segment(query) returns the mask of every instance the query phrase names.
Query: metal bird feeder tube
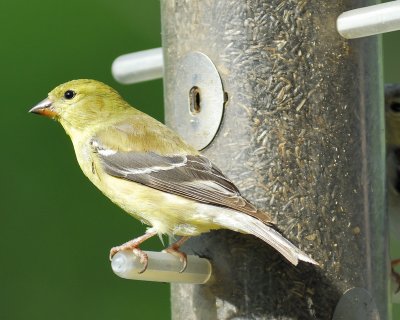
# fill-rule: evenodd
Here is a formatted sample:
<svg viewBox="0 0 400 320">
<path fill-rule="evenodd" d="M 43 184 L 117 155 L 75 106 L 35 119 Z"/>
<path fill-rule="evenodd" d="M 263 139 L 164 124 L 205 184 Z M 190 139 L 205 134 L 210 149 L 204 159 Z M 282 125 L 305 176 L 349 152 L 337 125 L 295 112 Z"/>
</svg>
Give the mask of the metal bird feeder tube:
<svg viewBox="0 0 400 320">
<path fill-rule="evenodd" d="M 257 238 L 228 231 L 215 231 L 190 239 L 182 250 L 208 258 L 212 262 L 214 280 L 204 285 L 172 284 L 172 319 L 331 319 L 340 301 L 352 301 L 347 313 L 348 319 L 361 319 L 359 311 L 367 302 L 362 319 L 373 319 L 378 313 L 381 320 L 388 318 L 388 263 L 386 231 L 384 126 L 380 42 L 377 37 L 347 41 L 336 32 L 335 21 L 341 12 L 357 7 L 371 5 L 373 1 L 261 1 L 251 0 L 185 1 L 163 0 L 161 4 L 163 43 L 165 66 L 164 78 L 166 123 L 176 128 L 176 101 L 182 59 L 192 52 L 200 52 L 211 60 L 219 74 L 225 94 L 224 114 L 218 131 L 212 141 L 203 151 L 239 188 L 245 197 L 274 216 L 279 230 L 294 243 L 320 263 L 320 268 L 302 262 L 296 267 L 289 264 L 276 252 Z M 191 90 L 185 90 L 187 104 L 181 112 L 190 112 Z M 202 87 L 197 89 L 199 106 L 197 113 L 201 115 Z M 196 134 L 188 123 L 187 135 Z M 335 313 L 343 315 L 343 309 Z"/>
</svg>

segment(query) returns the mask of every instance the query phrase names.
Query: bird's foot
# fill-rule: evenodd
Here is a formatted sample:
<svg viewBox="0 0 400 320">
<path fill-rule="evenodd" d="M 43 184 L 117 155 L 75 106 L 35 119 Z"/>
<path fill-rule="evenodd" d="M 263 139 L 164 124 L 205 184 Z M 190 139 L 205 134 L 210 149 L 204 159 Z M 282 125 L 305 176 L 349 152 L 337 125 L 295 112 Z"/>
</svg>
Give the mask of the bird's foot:
<svg viewBox="0 0 400 320">
<path fill-rule="evenodd" d="M 183 273 L 187 267 L 187 255 L 179 250 L 181 245 L 187 240 L 190 238 L 187 236 L 183 236 L 185 237 L 182 237 L 177 241 L 171 245 L 167 248 L 162 251 L 165 252 L 166 252 L 174 256 L 179 258 L 180 262 L 182 263 L 182 267 L 180 271 L 178 272 Z"/>
<path fill-rule="evenodd" d="M 396 260 L 392 260 L 391 265 L 391 270 L 392 276 L 397 285 L 397 288 L 395 289 L 395 293 L 398 293 L 400 290 L 400 275 L 399 273 L 395 271 L 395 267 L 400 265 L 400 259 L 394 259 Z"/>
<path fill-rule="evenodd" d="M 139 237 L 125 243 L 119 246 L 113 247 L 110 251 L 109 257 L 111 261 L 113 257 L 113 256 L 120 251 L 129 250 L 137 257 L 138 257 L 141 264 L 143 264 L 143 268 L 139 271 L 137 272 L 140 274 L 146 271 L 148 264 L 148 258 L 147 254 L 140 249 L 139 246 L 142 243 L 146 240 L 153 236 L 157 234 L 157 232 L 155 231 L 151 231 Z"/>
</svg>

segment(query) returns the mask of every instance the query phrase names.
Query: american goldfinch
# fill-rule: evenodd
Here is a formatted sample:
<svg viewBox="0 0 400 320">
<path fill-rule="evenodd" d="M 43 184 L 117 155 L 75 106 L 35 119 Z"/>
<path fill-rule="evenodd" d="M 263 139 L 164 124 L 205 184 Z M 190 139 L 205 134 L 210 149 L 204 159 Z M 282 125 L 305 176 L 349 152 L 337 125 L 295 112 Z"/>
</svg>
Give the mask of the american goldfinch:
<svg viewBox="0 0 400 320">
<path fill-rule="evenodd" d="M 395 84 L 387 84 L 385 87 L 385 109 L 386 131 L 387 153 L 387 169 L 388 191 L 388 208 L 390 223 L 390 232 L 392 237 L 399 239 L 400 221 L 400 86 Z M 396 292 L 400 291 L 400 276 L 394 269 L 394 267 L 400 265 L 400 259 L 396 259 L 392 261 L 392 275 L 397 284 L 396 285 Z"/>
<path fill-rule="evenodd" d="M 256 236 L 272 246 L 294 265 L 300 260 L 315 264 L 316 262 L 295 246 L 274 229 L 269 215 L 257 209 L 241 195 L 236 186 L 208 159 L 182 140 L 177 134 L 158 121 L 132 107 L 112 88 L 98 81 L 85 79 L 71 81 L 60 85 L 50 92 L 47 98 L 32 108 L 30 112 L 50 117 L 60 122 L 72 141 L 78 162 L 82 170 L 89 180 L 109 198 L 132 216 L 151 226 L 143 236 L 111 249 L 110 257 L 121 250 L 131 250 L 140 260 L 144 266 L 142 272 L 146 269 L 148 259 L 145 253 L 139 249 L 139 245 L 148 238 L 158 234 L 178 235 L 183 237 L 165 250 L 179 257 L 183 264 L 182 272 L 186 265 L 186 255 L 178 249 L 186 239 L 214 229 L 227 229 Z"/>
</svg>

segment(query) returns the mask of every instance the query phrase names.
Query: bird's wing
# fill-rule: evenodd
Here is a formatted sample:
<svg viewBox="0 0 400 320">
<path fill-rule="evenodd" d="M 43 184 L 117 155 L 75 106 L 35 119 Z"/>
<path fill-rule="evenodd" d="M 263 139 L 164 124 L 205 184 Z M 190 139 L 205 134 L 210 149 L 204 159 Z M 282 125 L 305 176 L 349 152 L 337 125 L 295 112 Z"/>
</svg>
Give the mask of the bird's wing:
<svg viewBox="0 0 400 320">
<path fill-rule="evenodd" d="M 258 210 L 245 199 L 241 195 L 239 191 L 233 183 L 214 165 L 205 157 L 201 155 L 189 155 L 185 154 L 167 155 L 161 155 L 153 151 L 139 151 L 134 148 L 134 151 L 126 151 L 126 145 L 123 149 L 116 146 L 111 147 L 103 142 L 99 135 L 93 137 L 91 144 L 94 150 L 98 155 L 101 164 L 106 172 L 112 176 L 136 182 L 161 191 L 180 196 L 203 203 L 230 208 L 250 215 L 266 223 L 272 224 L 271 219 L 267 214 Z"/>
</svg>

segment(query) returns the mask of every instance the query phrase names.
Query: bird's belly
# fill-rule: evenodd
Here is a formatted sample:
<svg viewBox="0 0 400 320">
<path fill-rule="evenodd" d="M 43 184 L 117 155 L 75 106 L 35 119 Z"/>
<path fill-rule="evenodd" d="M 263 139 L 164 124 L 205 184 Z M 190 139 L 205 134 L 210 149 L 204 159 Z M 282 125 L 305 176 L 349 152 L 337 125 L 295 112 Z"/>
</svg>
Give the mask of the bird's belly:
<svg viewBox="0 0 400 320">
<path fill-rule="evenodd" d="M 215 210 L 204 210 L 204 206 L 209 207 L 203 204 L 199 204 L 195 202 L 179 196 L 167 193 L 130 181 L 103 174 L 98 181 L 92 181 L 101 191 L 115 203 L 134 217 L 151 226 L 156 229 L 159 233 L 174 235 L 197 235 L 201 233 L 220 228 L 220 226 L 213 223 Z"/>
<path fill-rule="evenodd" d="M 151 226 L 156 229 L 159 233 L 173 235 L 196 235 L 214 229 L 218 229 L 221 227 L 213 222 L 213 218 L 209 211 L 203 205 L 179 196 L 160 191 L 131 181 L 111 176 L 98 169 L 101 165 L 96 158 L 91 156 L 89 144 L 84 142 L 74 144 L 75 149 L 79 165 L 84 173 L 94 185 L 116 204 L 130 214 L 144 223 Z"/>
</svg>

